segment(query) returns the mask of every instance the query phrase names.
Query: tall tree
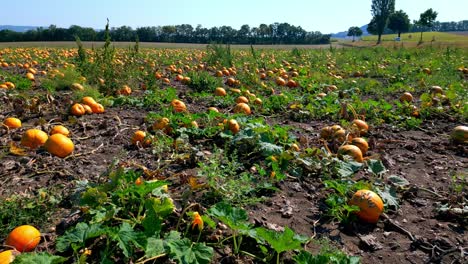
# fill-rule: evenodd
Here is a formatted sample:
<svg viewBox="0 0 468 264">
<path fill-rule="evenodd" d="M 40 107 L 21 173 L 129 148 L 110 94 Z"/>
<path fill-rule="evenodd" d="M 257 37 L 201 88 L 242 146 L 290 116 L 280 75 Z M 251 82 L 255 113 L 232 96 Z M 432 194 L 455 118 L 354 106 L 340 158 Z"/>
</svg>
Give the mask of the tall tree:
<svg viewBox="0 0 468 264">
<path fill-rule="evenodd" d="M 359 27 L 353 26 L 355 27 L 350 27 L 348 30 L 347 36 L 352 36 L 353 38 L 353 43 L 355 40 L 356 35 L 358 37 L 362 35 L 363 33 L 363 32 Z"/>
<path fill-rule="evenodd" d="M 438 13 L 431 8 L 420 14 L 420 18 L 418 21 L 414 21 L 421 27 L 421 31 L 419 43 L 422 43 L 422 38 L 424 29 L 431 28 L 433 27 L 436 17 L 437 17 Z"/>
<path fill-rule="evenodd" d="M 402 10 L 400 10 L 393 13 L 389 16 L 388 28 L 392 30 L 393 31 L 398 33 L 399 38 L 402 32 L 406 32 L 409 30 L 410 26 L 410 21 L 408 15 Z"/>
<path fill-rule="evenodd" d="M 395 0 L 372 0 L 371 11 L 373 18 L 371 22 L 375 23 L 375 26 L 376 32 L 378 36 L 377 44 L 381 44 L 381 35 L 383 34 L 384 30 L 387 25 L 389 16 L 394 12 L 395 4 Z"/>
</svg>

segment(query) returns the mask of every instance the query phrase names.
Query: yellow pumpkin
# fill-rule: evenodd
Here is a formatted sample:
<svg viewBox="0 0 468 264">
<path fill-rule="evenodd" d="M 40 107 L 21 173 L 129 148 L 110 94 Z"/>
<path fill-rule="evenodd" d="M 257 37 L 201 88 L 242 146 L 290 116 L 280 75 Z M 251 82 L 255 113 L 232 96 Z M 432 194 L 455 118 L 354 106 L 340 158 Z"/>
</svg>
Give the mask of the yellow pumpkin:
<svg viewBox="0 0 468 264">
<path fill-rule="evenodd" d="M 58 126 L 54 126 L 51 130 L 49 135 L 58 134 L 56 133 L 61 134 L 68 137 L 70 135 L 70 131 L 65 127 L 61 125 L 56 125 Z"/>
</svg>

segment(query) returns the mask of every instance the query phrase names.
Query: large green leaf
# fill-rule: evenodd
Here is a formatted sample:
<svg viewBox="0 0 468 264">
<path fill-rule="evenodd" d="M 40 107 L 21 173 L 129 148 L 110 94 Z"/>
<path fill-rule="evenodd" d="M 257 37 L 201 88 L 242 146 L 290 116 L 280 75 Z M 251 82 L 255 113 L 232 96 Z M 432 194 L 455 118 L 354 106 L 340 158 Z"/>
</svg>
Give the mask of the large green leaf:
<svg viewBox="0 0 468 264">
<path fill-rule="evenodd" d="M 368 167 L 370 172 L 376 175 L 380 175 L 379 176 L 383 174 L 387 171 L 385 167 L 382 162 L 383 161 L 378 160 L 374 160 L 370 159 L 372 160 L 367 161 Z"/>
<path fill-rule="evenodd" d="M 229 204 L 225 203 L 219 203 L 212 207 L 208 210 L 208 214 L 218 219 L 230 227 L 231 229 L 239 231 L 243 230 L 248 231 L 250 228 L 250 224 L 246 221 L 248 221 L 248 216 L 246 211 L 240 208 L 233 207 Z"/>
<path fill-rule="evenodd" d="M 141 244 L 142 238 L 143 238 L 141 233 L 135 232 L 129 223 L 124 222 L 120 227 L 118 231 L 111 234 L 111 239 L 117 242 L 117 243 L 119 247 L 123 252 L 123 253 L 126 257 L 130 257 L 131 256 L 133 252 L 133 248 L 132 244 L 137 247 L 140 248 L 144 248 Z"/>
<path fill-rule="evenodd" d="M 162 239 L 154 238 L 155 237 L 152 237 L 148 238 L 145 249 L 145 257 L 148 258 L 149 258 L 160 255 L 165 253 L 164 242 Z"/>
<path fill-rule="evenodd" d="M 383 191 L 379 189 L 377 189 L 377 192 L 378 194 L 382 199 L 384 202 L 386 208 L 390 207 L 399 208 L 399 204 L 398 199 L 396 192 L 396 189 L 392 186 L 390 186 L 386 185 Z"/>
<path fill-rule="evenodd" d="M 211 260 L 213 256 L 213 248 L 207 246 L 203 243 L 195 243 L 191 242 L 188 238 L 186 238 L 179 240 L 174 240 L 167 243 L 168 247 L 170 248 L 171 258 L 172 258 L 178 261 L 178 263 L 185 264 L 207 264 L 211 263 Z"/>
<path fill-rule="evenodd" d="M 286 226 L 283 232 L 278 232 L 261 227 L 255 229 L 257 238 L 266 241 L 278 254 L 290 250 L 297 250 L 302 248 L 302 244 L 306 242 L 307 238 L 298 235 L 292 230 L 287 227 Z"/>
<path fill-rule="evenodd" d="M 293 260 L 298 264 L 322 264 L 326 263 L 335 264 L 360 264 L 360 258 L 353 256 L 348 256 L 342 252 L 338 251 L 321 253 L 317 255 L 312 255 L 311 253 L 302 250 L 299 254 L 293 257 Z"/>
<path fill-rule="evenodd" d="M 69 247 L 78 248 L 83 247 L 86 240 L 89 239 L 94 238 L 106 233 L 108 229 L 101 227 L 101 224 L 93 224 L 89 225 L 86 223 L 78 223 L 74 228 L 67 231 L 64 235 L 57 238 L 56 243 L 56 247 L 57 251 L 62 252 L 66 251 Z"/>
</svg>

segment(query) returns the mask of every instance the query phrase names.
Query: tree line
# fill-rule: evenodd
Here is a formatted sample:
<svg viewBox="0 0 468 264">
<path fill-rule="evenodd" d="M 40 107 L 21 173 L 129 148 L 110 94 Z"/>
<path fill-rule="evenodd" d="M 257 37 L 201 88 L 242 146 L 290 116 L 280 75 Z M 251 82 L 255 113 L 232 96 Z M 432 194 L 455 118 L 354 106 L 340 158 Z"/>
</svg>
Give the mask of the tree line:
<svg viewBox="0 0 468 264">
<path fill-rule="evenodd" d="M 199 25 L 195 28 L 188 24 L 145 27 L 133 29 L 128 26 L 115 27 L 110 29 L 110 36 L 113 41 L 133 41 L 138 40 L 142 42 L 164 42 L 187 43 L 210 43 L 214 42 L 219 43 L 242 44 L 326 44 L 330 43 L 330 35 L 315 31 L 309 32 L 298 26 L 291 25 L 287 23 L 274 23 L 272 24 L 261 24 L 257 27 L 251 27 L 248 25 L 243 25 L 237 30 L 229 26 L 225 26 L 206 28 Z M 4 30 L 0 31 L 0 42 L 31 41 L 74 41 L 77 37 L 83 41 L 105 41 L 105 35 L 104 30 L 96 30 L 92 28 L 73 25 L 68 28 L 62 28 L 52 25 L 47 28 L 40 27 L 36 29 L 23 32 L 17 32 L 9 30 Z"/>
</svg>

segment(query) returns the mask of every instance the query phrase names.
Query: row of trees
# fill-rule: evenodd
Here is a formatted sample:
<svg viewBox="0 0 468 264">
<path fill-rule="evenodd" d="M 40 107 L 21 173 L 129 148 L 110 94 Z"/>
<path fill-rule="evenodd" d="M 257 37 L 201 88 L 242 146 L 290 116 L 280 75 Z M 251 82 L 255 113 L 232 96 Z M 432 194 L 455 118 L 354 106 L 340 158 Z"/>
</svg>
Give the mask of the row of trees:
<svg viewBox="0 0 468 264">
<path fill-rule="evenodd" d="M 205 28 L 199 25 L 195 28 L 188 24 L 177 25 L 173 26 L 144 27 L 140 27 L 135 30 L 127 26 L 110 29 L 110 36 L 113 41 L 134 41 L 138 39 L 143 42 L 165 42 L 188 43 L 211 43 L 209 42 L 240 44 L 326 44 L 330 42 L 330 35 L 324 35 L 317 31 L 313 32 L 308 32 L 299 26 L 291 25 L 287 23 L 274 23 L 269 25 L 265 24 L 261 24 L 257 27 L 251 27 L 248 25 L 244 25 L 238 30 L 228 26 Z M 0 31 L 0 42 L 25 41 L 71 41 L 75 40 L 75 36 L 79 37 L 82 41 L 105 41 L 104 31 L 97 31 L 92 28 L 87 28 L 74 25 L 68 28 L 59 28 L 54 25 L 52 25 L 47 28 L 39 28 L 22 33 L 9 30 L 4 30 Z"/>
<path fill-rule="evenodd" d="M 372 0 L 371 11 L 373 17 L 367 28 L 368 32 L 378 36 L 377 44 L 381 43 L 381 36 L 384 32 L 386 28 L 398 33 L 399 38 L 401 33 L 409 31 L 411 24 L 408 15 L 403 10 L 395 11 L 395 0 Z M 420 42 L 422 42 L 422 35 L 424 31 L 433 28 L 438 13 L 431 8 L 420 14 L 419 20 L 415 20 L 414 23 L 413 29 L 421 32 Z"/>
</svg>

